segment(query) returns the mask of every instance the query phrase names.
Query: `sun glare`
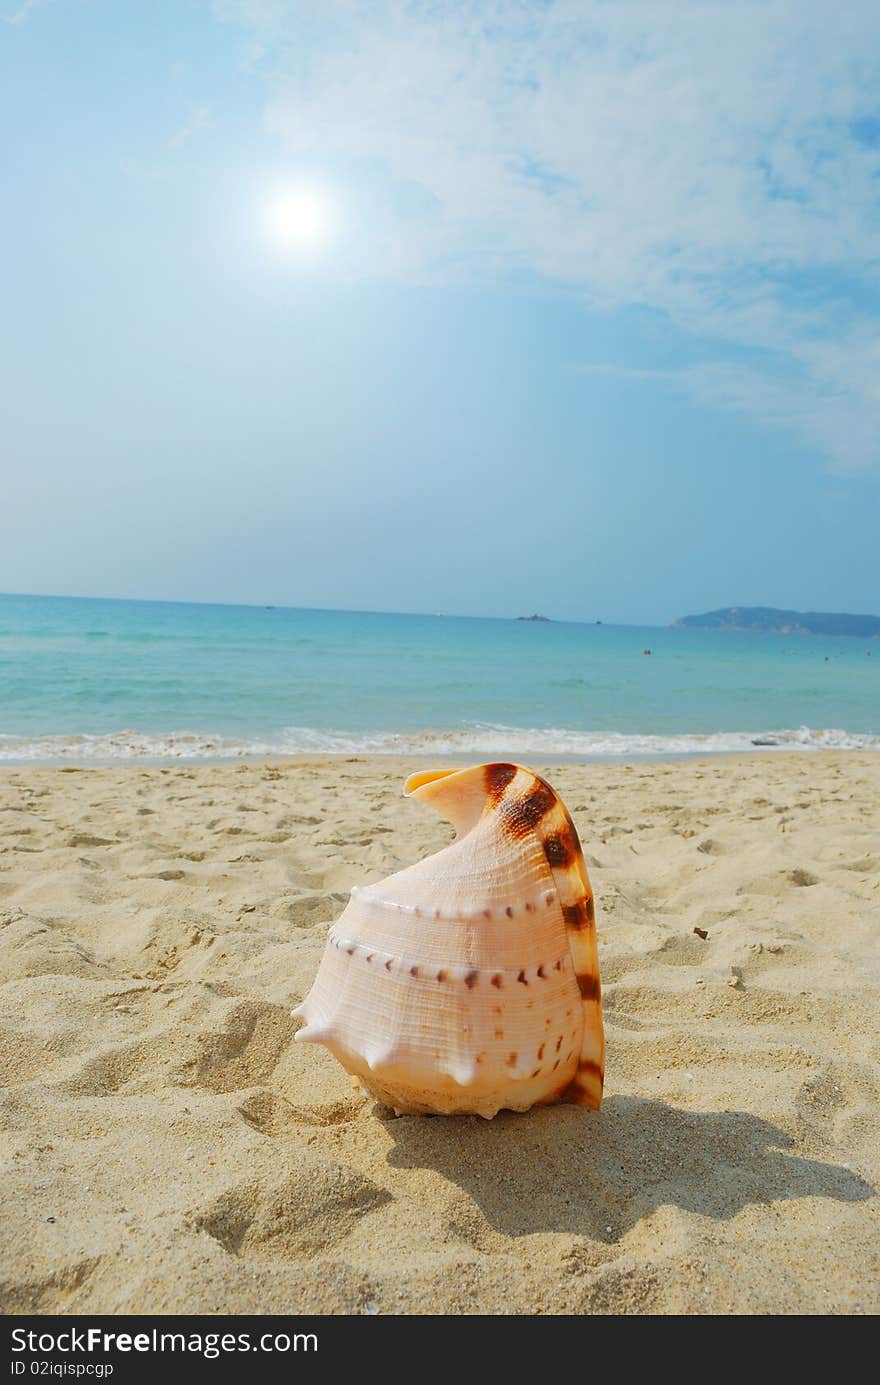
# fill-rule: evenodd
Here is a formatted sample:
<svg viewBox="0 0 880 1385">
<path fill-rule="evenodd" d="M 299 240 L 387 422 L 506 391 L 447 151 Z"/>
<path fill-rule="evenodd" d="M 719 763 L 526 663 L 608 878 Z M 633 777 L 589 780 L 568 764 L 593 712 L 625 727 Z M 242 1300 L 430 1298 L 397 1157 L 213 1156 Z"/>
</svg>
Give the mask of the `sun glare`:
<svg viewBox="0 0 880 1385">
<path fill-rule="evenodd" d="M 321 191 L 309 188 L 289 188 L 276 193 L 267 200 L 264 211 L 264 227 L 267 237 L 277 249 L 291 253 L 313 252 L 323 247 L 331 236 L 333 219 L 328 199 Z"/>
</svg>

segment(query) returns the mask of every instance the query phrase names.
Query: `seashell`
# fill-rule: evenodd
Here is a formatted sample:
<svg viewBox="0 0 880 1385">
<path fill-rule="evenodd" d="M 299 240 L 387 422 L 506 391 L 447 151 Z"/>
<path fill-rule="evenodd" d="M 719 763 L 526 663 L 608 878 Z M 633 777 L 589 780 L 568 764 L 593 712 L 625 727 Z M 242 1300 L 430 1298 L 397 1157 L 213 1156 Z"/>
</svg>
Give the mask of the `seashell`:
<svg viewBox="0 0 880 1385">
<path fill-rule="evenodd" d="M 378 883 L 352 889 L 349 904 L 331 930 L 312 990 L 294 1014 L 306 1020 L 295 1039 L 321 1043 L 378 1099 L 401 1113 L 478 1114 L 489 1119 L 501 1109 L 520 1111 L 560 1099 L 599 1109 L 604 1075 L 604 1043 L 593 898 L 576 829 L 562 801 L 548 783 L 528 769 L 513 764 L 495 763 L 460 770 L 448 769 L 409 776 L 403 793 L 430 805 L 454 825 L 458 834 L 450 846 Z"/>
</svg>

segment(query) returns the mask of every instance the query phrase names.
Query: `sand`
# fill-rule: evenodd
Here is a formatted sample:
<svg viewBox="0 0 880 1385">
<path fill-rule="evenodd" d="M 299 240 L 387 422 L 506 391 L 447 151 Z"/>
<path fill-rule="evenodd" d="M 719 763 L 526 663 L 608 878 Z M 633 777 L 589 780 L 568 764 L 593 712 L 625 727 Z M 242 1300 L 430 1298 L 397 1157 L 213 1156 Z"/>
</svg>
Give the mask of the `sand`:
<svg viewBox="0 0 880 1385">
<path fill-rule="evenodd" d="M 377 879 L 446 843 L 450 829 L 399 791 L 411 764 L 387 759 L 173 767 L 7 768 L 0 772 L 0 1038 L 3 1146 L 0 1306 L 5 1312 L 636 1313 L 866 1313 L 880 1310 L 878 1087 L 880 756 L 820 752 L 635 765 L 540 767 L 564 795 L 581 833 L 596 894 L 608 1042 L 606 1101 L 600 1114 L 565 1105 L 497 1119 L 396 1117 L 360 1093 L 324 1048 L 291 1043 L 298 1022 L 289 1013 L 311 984 L 327 931 L 354 883 Z"/>
</svg>

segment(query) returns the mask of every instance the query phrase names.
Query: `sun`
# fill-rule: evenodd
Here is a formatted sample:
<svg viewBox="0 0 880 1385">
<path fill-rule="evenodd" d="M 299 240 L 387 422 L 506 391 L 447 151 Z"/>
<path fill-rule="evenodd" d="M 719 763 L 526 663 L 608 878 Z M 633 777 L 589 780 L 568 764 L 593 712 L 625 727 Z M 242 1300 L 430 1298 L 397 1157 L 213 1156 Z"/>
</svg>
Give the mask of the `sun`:
<svg viewBox="0 0 880 1385">
<path fill-rule="evenodd" d="M 319 189 L 304 187 L 291 187 L 277 191 L 267 199 L 263 211 L 263 225 L 266 236 L 277 249 L 293 253 L 314 252 L 321 249 L 331 237 L 333 226 L 332 209 L 327 195 Z"/>
</svg>

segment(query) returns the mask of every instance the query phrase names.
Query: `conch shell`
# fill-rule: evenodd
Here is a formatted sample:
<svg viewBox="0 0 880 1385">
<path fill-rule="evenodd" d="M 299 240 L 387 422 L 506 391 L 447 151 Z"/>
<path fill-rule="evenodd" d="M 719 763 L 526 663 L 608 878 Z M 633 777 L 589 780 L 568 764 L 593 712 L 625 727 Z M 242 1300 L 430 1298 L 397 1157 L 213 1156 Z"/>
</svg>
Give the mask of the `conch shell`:
<svg viewBox="0 0 880 1385">
<path fill-rule="evenodd" d="M 563 1099 L 597 1109 L 602 1101 L 604 1041 L 593 899 L 577 832 L 561 799 L 543 778 L 515 764 L 493 763 L 460 770 L 448 769 L 411 775 L 403 793 L 431 805 L 457 828 L 457 838 L 442 851 L 373 885 L 352 888 L 349 904 L 331 930 L 314 985 L 295 1015 L 306 1019 L 295 1039 L 322 1043 L 375 1097 L 402 1113 L 478 1114 L 489 1119 L 501 1109 L 522 1110 Z"/>
</svg>

